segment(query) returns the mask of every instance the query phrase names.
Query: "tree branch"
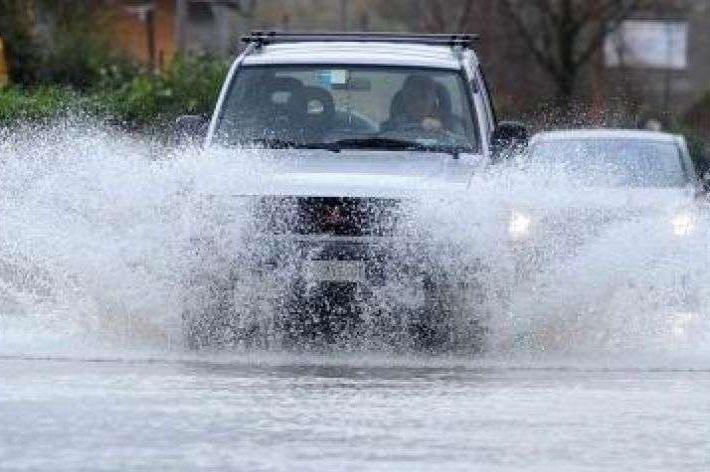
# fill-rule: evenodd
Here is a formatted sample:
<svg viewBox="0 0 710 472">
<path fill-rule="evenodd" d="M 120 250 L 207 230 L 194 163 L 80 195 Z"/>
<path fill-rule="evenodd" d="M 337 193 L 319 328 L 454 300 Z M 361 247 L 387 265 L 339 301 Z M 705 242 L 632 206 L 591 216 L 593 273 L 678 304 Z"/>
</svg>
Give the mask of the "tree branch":
<svg viewBox="0 0 710 472">
<path fill-rule="evenodd" d="M 463 9 L 459 17 L 457 28 L 457 32 L 462 32 L 466 26 L 471 16 L 474 0 L 466 0 L 464 3 Z"/>
<path fill-rule="evenodd" d="M 213 0 L 213 3 L 225 6 L 235 11 L 241 15 L 245 17 L 253 17 L 256 7 L 256 0 Z"/>
<path fill-rule="evenodd" d="M 596 31 L 592 36 L 588 44 L 574 61 L 578 67 L 587 63 L 595 53 L 602 45 L 609 32 L 616 30 L 620 24 L 627 18 L 632 11 L 639 7 L 640 3 L 639 0 L 631 0 L 618 5 L 618 2 L 610 2 L 607 6 L 607 11 L 601 12 Z M 616 7 L 612 6 L 616 4 Z"/>
<path fill-rule="evenodd" d="M 516 7 L 511 0 L 500 0 L 503 8 L 512 21 L 514 25 L 525 41 L 527 47 L 541 66 L 557 79 L 559 77 L 560 71 L 551 55 L 549 55 L 550 48 L 540 48 L 535 36 L 516 9 Z M 548 32 L 544 30 L 544 41 L 551 41 L 550 35 L 545 34 Z"/>
</svg>

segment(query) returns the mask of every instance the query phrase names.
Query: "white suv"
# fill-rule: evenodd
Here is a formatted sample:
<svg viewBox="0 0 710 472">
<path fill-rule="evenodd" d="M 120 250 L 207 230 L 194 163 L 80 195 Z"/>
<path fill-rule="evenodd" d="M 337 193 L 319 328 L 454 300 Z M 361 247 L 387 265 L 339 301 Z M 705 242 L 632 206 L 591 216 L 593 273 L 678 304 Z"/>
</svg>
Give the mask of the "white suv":
<svg viewBox="0 0 710 472">
<path fill-rule="evenodd" d="M 265 148 L 270 155 L 281 160 L 278 191 L 254 195 L 254 213 L 262 216 L 261 233 L 285 244 L 270 251 L 276 255 L 262 265 L 275 266 L 284 253 L 296 254 L 299 269 L 291 281 L 295 308 L 283 322 L 288 329 L 333 339 L 343 320 L 332 320 L 333 306 L 345 300 L 348 305 L 355 294 L 382 283 L 392 274 L 411 273 L 425 294 L 419 315 L 413 317 L 428 345 L 432 343 L 432 320 L 446 324 L 445 319 L 454 308 L 444 286 L 447 276 L 426 262 L 404 269 L 402 258 L 388 255 L 389 242 L 398 239 L 398 214 L 401 202 L 420 190 L 466 191 L 475 170 L 491 163 L 509 147 L 526 141 L 526 130 L 516 123 L 497 123 L 489 91 L 472 45 L 476 37 L 469 35 L 421 35 L 365 33 L 321 34 L 256 32 L 244 38 L 247 48 L 231 67 L 206 134 L 206 145 Z M 188 344 L 194 347 L 211 344 L 225 325 L 224 314 L 212 312 L 186 315 Z M 201 125 L 196 117 L 183 117 L 177 124 L 186 132 Z M 441 249 L 416 249 L 418 261 L 427 260 L 427 254 Z M 318 285 L 318 290 L 305 290 L 305 285 Z M 314 327 L 297 326 L 305 319 Z"/>
</svg>

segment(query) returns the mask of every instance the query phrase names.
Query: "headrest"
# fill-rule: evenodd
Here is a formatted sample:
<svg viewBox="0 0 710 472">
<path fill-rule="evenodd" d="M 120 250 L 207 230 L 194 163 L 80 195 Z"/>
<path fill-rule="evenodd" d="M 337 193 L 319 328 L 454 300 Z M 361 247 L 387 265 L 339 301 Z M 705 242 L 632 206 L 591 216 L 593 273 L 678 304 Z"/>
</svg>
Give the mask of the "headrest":
<svg viewBox="0 0 710 472">
<path fill-rule="evenodd" d="M 438 97 L 440 111 L 447 114 L 451 113 L 452 109 L 452 103 L 450 95 L 448 91 L 444 85 L 439 83 L 435 83 L 437 97 Z"/>
<path fill-rule="evenodd" d="M 302 83 L 297 79 L 289 77 L 274 77 L 267 81 L 262 90 L 266 95 L 266 99 L 272 106 L 281 107 L 303 106 L 303 91 L 304 87 Z"/>
<path fill-rule="evenodd" d="M 272 77 L 266 81 L 265 89 L 269 91 L 291 91 L 303 89 L 303 85 L 301 81 L 295 78 L 291 77 Z"/>
<path fill-rule="evenodd" d="M 402 115 L 405 113 L 404 106 L 404 99 L 402 90 L 400 88 L 400 91 L 396 92 L 392 99 L 390 106 L 390 118 L 394 118 Z"/>
<path fill-rule="evenodd" d="M 306 114 L 307 118 L 318 118 L 329 119 L 333 117 L 335 113 L 335 106 L 333 97 L 328 91 L 322 88 L 313 86 L 309 86 L 303 88 L 303 94 L 306 105 Z"/>
</svg>

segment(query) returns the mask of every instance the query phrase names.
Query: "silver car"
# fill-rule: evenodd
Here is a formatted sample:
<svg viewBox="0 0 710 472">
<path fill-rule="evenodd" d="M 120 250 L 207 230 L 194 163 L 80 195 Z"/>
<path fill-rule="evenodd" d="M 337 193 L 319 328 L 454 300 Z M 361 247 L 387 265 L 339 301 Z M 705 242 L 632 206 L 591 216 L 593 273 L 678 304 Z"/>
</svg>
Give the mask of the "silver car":
<svg viewBox="0 0 710 472">
<path fill-rule="evenodd" d="M 702 254 L 706 201 L 684 138 L 673 134 L 638 130 L 582 129 L 538 133 L 532 138 L 522 166 L 529 178 L 545 182 L 545 192 L 538 192 L 543 204 L 527 201 L 514 208 L 509 230 L 517 256 L 518 275 L 522 283 L 536 284 L 539 290 L 558 290 L 557 298 L 571 302 L 570 295 L 589 296 L 597 289 L 602 291 L 594 302 L 612 303 L 615 298 L 622 305 L 631 303 L 629 310 L 636 310 L 640 301 L 629 294 L 635 291 L 648 300 L 648 310 L 658 309 L 678 318 L 684 326 L 698 319 L 699 307 L 692 269 L 677 263 Z M 581 311 L 595 308 L 581 300 Z M 546 271 L 556 274 L 554 279 L 544 279 Z M 647 284 L 642 291 L 638 284 Z M 573 286 L 579 281 L 578 292 Z"/>
<path fill-rule="evenodd" d="M 526 140 L 526 130 L 518 124 L 497 122 L 488 88 L 470 35 L 324 34 L 256 33 L 244 38 L 247 48 L 231 67 L 206 133 L 205 147 L 259 148 L 279 164 L 270 179 L 279 183 L 269 188 L 245 188 L 242 196 L 251 200 L 260 246 L 259 257 L 252 258 L 255 272 L 265 279 L 288 268 L 289 274 L 275 285 L 288 286 L 287 302 L 280 309 L 282 331 L 334 340 L 346 326 L 358 325 L 358 313 L 352 314 L 353 300 L 369 299 L 374 289 L 396 278 L 398 283 L 413 287 L 421 300 L 408 322 L 424 344 L 442 344 L 448 336 L 436 327 L 446 325 L 452 317 L 467 316 L 480 332 L 475 313 L 463 315 L 457 302 L 462 281 L 454 279 L 435 261 L 452 248 L 428 241 L 426 235 L 405 234 L 406 202 L 416 195 L 451 194 L 471 191 L 471 177 L 476 171 L 493 163 L 505 150 Z M 238 307 L 213 306 L 185 314 L 187 344 L 196 348 L 210 344 L 224 332 L 238 342 L 251 334 Z M 179 121 L 184 130 L 200 129 L 199 119 L 187 117 Z M 234 289 L 232 278 L 227 277 L 214 297 Z"/>
</svg>

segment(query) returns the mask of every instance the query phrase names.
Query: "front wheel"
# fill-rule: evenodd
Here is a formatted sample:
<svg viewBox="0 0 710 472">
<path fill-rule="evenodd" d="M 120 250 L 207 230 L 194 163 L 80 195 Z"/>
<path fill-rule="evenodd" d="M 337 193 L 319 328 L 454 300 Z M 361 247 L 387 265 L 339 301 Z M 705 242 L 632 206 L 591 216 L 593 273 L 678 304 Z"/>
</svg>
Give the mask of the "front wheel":
<svg viewBox="0 0 710 472">
<path fill-rule="evenodd" d="M 425 301 L 419 315 L 414 321 L 412 327 L 415 344 L 418 348 L 426 350 L 460 350 L 480 352 L 484 349 L 488 331 L 482 293 L 480 285 L 474 282 L 457 282 L 443 277 L 429 278 L 425 281 Z"/>
<path fill-rule="evenodd" d="M 257 283 L 248 283 L 244 280 L 227 279 L 212 285 L 184 309 L 182 315 L 182 328 L 185 345 L 190 350 L 234 348 L 244 347 L 249 348 L 267 348 L 276 341 L 275 331 L 277 323 L 276 319 L 280 309 L 281 292 L 273 290 L 271 286 Z"/>
</svg>

